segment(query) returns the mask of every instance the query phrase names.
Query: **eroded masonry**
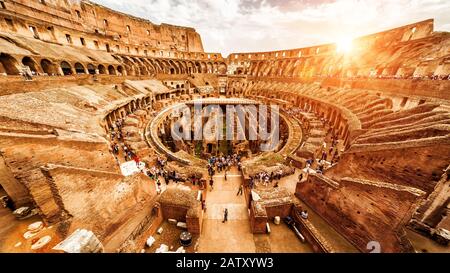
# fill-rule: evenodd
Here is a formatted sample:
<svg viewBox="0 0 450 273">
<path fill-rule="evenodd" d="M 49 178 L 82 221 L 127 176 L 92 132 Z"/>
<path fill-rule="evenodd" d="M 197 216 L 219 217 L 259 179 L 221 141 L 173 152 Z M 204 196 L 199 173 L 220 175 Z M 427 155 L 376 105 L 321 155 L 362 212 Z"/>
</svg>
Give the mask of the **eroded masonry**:
<svg viewBox="0 0 450 273">
<path fill-rule="evenodd" d="M 88 1 L 36 0 L 0 0 L 0 198 L 0 252 L 383 252 L 447 252 L 450 235 L 449 201 L 450 127 L 450 33 L 435 31 L 433 19 L 354 39 L 351 52 L 341 52 L 332 44 L 283 51 L 236 53 L 225 57 L 215 52 L 204 52 L 200 35 L 192 28 L 153 23 L 118 12 Z M 170 129 L 179 117 L 170 114 L 181 104 L 193 113 L 198 102 L 203 106 L 217 105 L 222 109 L 238 105 L 279 107 L 279 142 L 272 151 L 261 150 L 260 145 L 271 141 L 258 139 L 222 140 L 173 139 Z M 251 128 L 243 131 L 245 136 L 259 125 L 251 112 L 244 117 Z M 207 119 L 192 121 L 206 126 Z"/>
</svg>

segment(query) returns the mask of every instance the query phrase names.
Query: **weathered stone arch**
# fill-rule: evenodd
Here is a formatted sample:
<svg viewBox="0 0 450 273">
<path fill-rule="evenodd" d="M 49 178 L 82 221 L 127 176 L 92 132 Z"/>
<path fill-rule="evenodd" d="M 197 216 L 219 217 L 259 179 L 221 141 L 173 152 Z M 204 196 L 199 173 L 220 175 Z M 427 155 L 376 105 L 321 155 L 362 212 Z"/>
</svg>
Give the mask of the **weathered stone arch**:
<svg viewBox="0 0 450 273">
<path fill-rule="evenodd" d="M 56 75 L 58 74 L 58 70 L 55 64 L 53 64 L 50 60 L 46 59 L 42 59 L 40 62 L 40 64 L 42 71 L 48 75 Z"/>
<path fill-rule="evenodd" d="M 138 69 L 134 62 L 132 60 L 125 56 L 123 56 L 124 64 L 125 64 L 125 68 L 127 72 L 127 75 L 131 75 L 136 76 L 138 72 Z"/>
<path fill-rule="evenodd" d="M 16 59 L 10 55 L 9 54 L 1 53 L 0 56 L 0 73 L 5 73 L 8 75 L 19 75 L 19 65 Z"/>
<path fill-rule="evenodd" d="M 117 65 L 117 69 L 118 75 L 124 75 L 124 70 L 123 66 L 119 65 L 118 67 Z"/>
<path fill-rule="evenodd" d="M 109 65 L 108 68 L 108 73 L 111 75 L 116 75 L 116 70 L 113 65 Z"/>
<path fill-rule="evenodd" d="M 221 64 L 220 62 L 218 69 L 218 73 L 222 74 L 226 74 L 227 72 L 227 68 L 226 64 L 222 62 Z"/>
<path fill-rule="evenodd" d="M 195 62 L 196 72 L 197 73 L 202 73 L 202 70 L 200 62 L 196 61 L 198 62 Z"/>
<path fill-rule="evenodd" d="M 181 74 L 180 69 L 177 65 L 173 60 L 169 60 L 169 63 L 171 71 L 175 73 L 172 74 Z"/>
<path fill-rule="evenodd" d="M 208 71 L 207 72 L 207 67 L 205 62 L 201 62 L 200 64 L 201 68 L 201 73 L 207 73 Z"/>
<path fill-rule="evenodd" d="M 99 74 L 106 74 L 106 69 L 104 65 L 100 64 L 101 65 L 98 65 Z"/>
<path fill-rule="evenodd" d="M 72 75 L 73 73 L 73 71 L 71 65 L 67 62 L 66 61 L 62 61 L 60 64 L 61 69 L 63 73 L 63 75 Z"/>
<path fill-rule="evenodd" d="M 22 63 L 24 66 L 28 66 L 32 72 L 37 73 L 38 73 L 38 66 L 35 60 L 30 57 L 26 56 L 23 58 L 22 59 Z"/>
<path fill-rule="evenodd" d="M 146 66 L 150 74 L 157 74 L 157 70 L 152 62 L 150 62 L 150 60 L 145 58 L 141 58 L 141 60 Z"/>
<path fill-rule="evenodd" d="M 170 74 L 172 72 L 171 69 L 172 68 L 169 63 L 165 60 L 161 60 L 160 62 L 162 66 L 163 70 L 163 73 L 166 74 Z"/>
<path fill-rule="evenodd" d="M 75 63 L 74 67 L 76 75 L 77 74 L 86 74 L 86 72 L 85 68 L 81 63 L 77 62 L 78 63 Z"/>
<path fill-rule="evenodd" d="M 87 70 L 89 74 L 93 75 L 96 74 L 96 69 L 94 65 L 90 63 L 87 65 Z"/>
<path fill-rule="evenodd" d="M 189 74 L 194 73 L 196 73 L 196 69 L 194 64 L 192 63 L 194 62 L 188 61 L 187 64 L 187 71 Z"/>
</svg>

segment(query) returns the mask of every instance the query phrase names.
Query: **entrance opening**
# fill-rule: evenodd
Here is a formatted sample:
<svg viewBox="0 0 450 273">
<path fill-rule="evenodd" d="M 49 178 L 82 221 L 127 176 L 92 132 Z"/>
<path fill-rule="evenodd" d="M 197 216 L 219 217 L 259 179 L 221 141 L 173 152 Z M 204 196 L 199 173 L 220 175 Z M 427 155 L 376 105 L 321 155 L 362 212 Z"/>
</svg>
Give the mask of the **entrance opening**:
<svg viewBox="0 0 450 273">
<path fill-rule="evenodd" d="M 104 65 L 100 65 L 98 66 L 99 74 L 106 74 L 106 69 Z"/>
<path fill-rule="evenodd" d="M 84 66 L 80 63 L 76 63 L 75 66 L 76 75 L 77 74 L 84 74 L 86 73 L 85 70 Z"/>
<path fill-rule="evenodd" d="M 57 69 L 56 71 L 55 65 L 54 65 L 48 60 L 46 59 L 42 59 L 40 63 L 43 71 L 45 73 L 48 75 L 56 75 L 57 73 Z"/>
<path fill-rule="evenodd" d="M 72 69 L 69 63 L 65 61 L 61 62 L 61 68 L 62 70 L 64 75 L 71 75 L 73 74 Z"/>
<path fill-rule="evenodd" d="M 88 73 L 92 75 L 94 75 L 96 73 L 94 65 L 90 64 L 88 64 L 87 69 L 88 69 Z"/>
<path fill-rule="evenodd" d="M 111 65 L 108 66 L 108 71 L 110 75 L 116 75 L 116 73 L 115 68 Z"/>
<path fill-rule="evenodd" d="M 32 72 L 35 72 L 33 73 L 37 74 L 37 70 L 36 63 L 29 57 L 25 57 L 22 59 L 22 63 L 24 66 L 28 66 Z"/>
<path fill-rule="evenodd" d="M 17 62 L 12 56 L 7 54 L 1 53 L 0 56 L 0 73 L 5 73 L 8 75 L 19 75 L 19 71 L 17 67 Z"/>
</svg>

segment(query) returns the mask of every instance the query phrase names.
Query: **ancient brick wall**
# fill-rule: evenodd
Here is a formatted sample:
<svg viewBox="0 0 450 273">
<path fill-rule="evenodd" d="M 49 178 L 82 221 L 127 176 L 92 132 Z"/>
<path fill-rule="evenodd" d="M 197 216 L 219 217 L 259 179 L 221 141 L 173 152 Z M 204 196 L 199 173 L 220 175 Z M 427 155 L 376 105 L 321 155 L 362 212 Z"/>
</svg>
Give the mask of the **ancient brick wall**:
<svg viewBox="0 0 450 273">
<path fill-rule="evenodd" d="M 413 211 L 415 209 L 418 196 L 409 192 L 360 183 L 344 182 L 340 183 L 337 188 L 327 183 L 319 177 L 310 175 L 307 182 L 297 183 L 296 195 L 321 216 L 333 227 L 363 252 L 365 252 L 368 243 L 372 241 L 380 242 L 382 247 L 382 252 L 396 252 L 411 251 L 410 245 L 401 245 L 401 240 L 398 235 L 402 229 L 406 219 L 410 218 Z"/>
<path fill-rule="evenodd" d="M 286 217 L 290 215 L 292 210 L 292 204 L 282 204 L 284 205 L 274 206 L 265 206 L 268 221 L 270 221 L 274 219 L 274 217 L 278 216 L 282 218 Z"/>
<path fill-rule="evenodd" d="M 180 222 L 186 222 L 186 216 L 188 209 L 189 208 L 179 206 L 175 206 L 167 204 L 161 204 L 161 209 L 164 219 L 174 219 Z"/>
<path fill-rule="evenodd" d="M 182 51 L 203 52 L 203 45 L 200 37 L 193 28 L 167 25 L 156 25 L 149 21 L 118 12 L 97 4 L 87 1 L 74 1 L 68 4 L 68 2 L 47 0 L 44 4 L 36 0 L 15 0 L 5 2 L 6 9 L 0 11 L 0 17 L 13 19 L 13 26 L 9 25 L 3 20 L 4 30 L 31 37 L 37 35 L 40 39 L 68 44 L 66 34 L 72 35 L 72 44 L 79 46 L 85 46 L 92 49 L 101 49 L 106 50 L 106 43 L 112 49 L 118 45 L 124 53 L 129 46 L 131 52 L 137 48 L 141 51 L 156 49 L 171 51 Z M 30 25 L 36 29 L 36 34 L 30 30 Z M 80 38 L 85 40 L 83 45 Z"/>
</svg>

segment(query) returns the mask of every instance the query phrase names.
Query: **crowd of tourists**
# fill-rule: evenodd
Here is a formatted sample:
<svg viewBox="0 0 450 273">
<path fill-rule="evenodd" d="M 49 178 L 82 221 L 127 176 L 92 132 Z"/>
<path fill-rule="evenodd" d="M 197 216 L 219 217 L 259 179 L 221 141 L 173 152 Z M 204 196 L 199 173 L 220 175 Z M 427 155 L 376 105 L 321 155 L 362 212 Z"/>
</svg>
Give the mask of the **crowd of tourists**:
<svg viewBox="0 0 450 273">
<path fill-rule="evenodd" d="M 276 188 L 279 184 L 279 182 L 283 176 L 285 176 L 284 172 L 280 168 L 280 170 L 273 172 L 269 173 L 264 171 L 256 174 L 257 175 L 250 176 L 249 181 L 248 188 L 252 189 L 258 185 L 261 185 L 266 187 L 270 185 Z"/>
<path fill-rule="evenodd" d="M 122 132 L 123 124 L 123 119 L 119 119 L 111 126 L 110 131 L 111 147 L 113 154 L 117 161 L 119 155 L 121 151 L 123 152 L 124 160 L 127 161 L 134 160 L 137 164 L 141 163 L 139 158 L 136 154 L 129 146 L 125 144 Z"/>
<path fill-rule="evenodd" d="M 167 185 L 172 181 L 176 183 L 182 182 L 186 182 L 186 179 L 182 178 L 176 171 L 168 171 L 166 167 L 167 165 L 167 160 L 163 158 L 158 156 L 156 160 L 156 164 L 153 166 L 146 166 L 141 169 L 141 172 L 149 177 L 150 179 L 156 183 L 157 187 L 157 192 L 161 194 L 162 188 L 162 181 Z M 124 141 L 122 130 L 124 119 L 119 119 L 114 123 L 113 123 L 110 129 L 110 134 L 111 146 L 112 152 L 116 159 L 120 165 L 119 155 L 120 157 L 121 152 L 125 161 L 130 161 L 132 160 L 136 162 L 137 166 L 142 165 L 140 159 L 137 155 Z M 196 177 L 192 177 L 189 181 L 193 183 L 193 185 L 200 184 L 200 180 Z"/>
</svg>

